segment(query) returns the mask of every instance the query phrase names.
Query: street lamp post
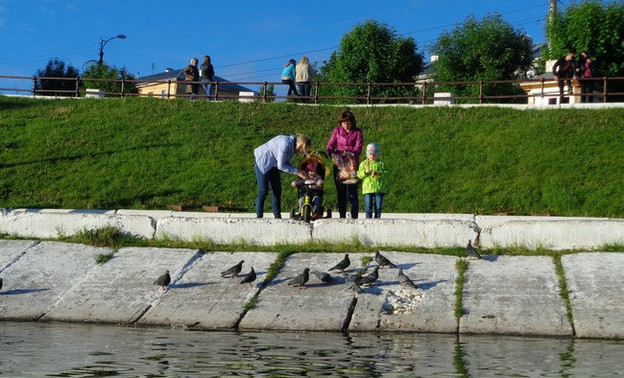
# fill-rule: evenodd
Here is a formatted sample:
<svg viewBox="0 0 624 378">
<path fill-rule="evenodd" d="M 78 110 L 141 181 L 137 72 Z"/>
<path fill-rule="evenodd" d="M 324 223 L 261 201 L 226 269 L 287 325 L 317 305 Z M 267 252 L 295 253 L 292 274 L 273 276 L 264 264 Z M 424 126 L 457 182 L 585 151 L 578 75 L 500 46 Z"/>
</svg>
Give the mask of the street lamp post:
<svg viewBox="0 0 624 378">
<path fill-rule="evenodd" d="M 119 34 L 119 35 L 112 37 L 106 40 L 104 40 L 101 38 L 100 37 L 100 42 L 99 59 L 98 64 L 102 64 L 103 62 L 103 54 L 104 56 L 103 49 L 104 47 L 110 40 L 118 38 L 119 39 L 124 39 L 128 38 L 123 34 Z"/>
</svg>

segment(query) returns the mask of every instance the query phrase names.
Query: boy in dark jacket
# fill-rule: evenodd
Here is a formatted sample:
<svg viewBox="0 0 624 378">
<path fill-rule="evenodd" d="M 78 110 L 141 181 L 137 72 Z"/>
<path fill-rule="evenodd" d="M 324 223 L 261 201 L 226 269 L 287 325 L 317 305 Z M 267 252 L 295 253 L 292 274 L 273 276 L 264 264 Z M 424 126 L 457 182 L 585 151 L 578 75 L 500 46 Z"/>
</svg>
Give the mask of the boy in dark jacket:
<svg viewBox="0 0 624 378">
<path fill-rule="evenodd" d="M 553 70 L 554 80 L 557 80 L 560 91 L 560 97 L 563 101 L 564 88 L 564 84 L 568 86 L 568 93 L 572 95 L 571 79 L 575 76 L 576 64 L 574 57 L 575 57 L 576 51 L 573 49 L 569 49 L 568 53 L 563 57 L 559 58 L 553 66 Z"/>
</svg>

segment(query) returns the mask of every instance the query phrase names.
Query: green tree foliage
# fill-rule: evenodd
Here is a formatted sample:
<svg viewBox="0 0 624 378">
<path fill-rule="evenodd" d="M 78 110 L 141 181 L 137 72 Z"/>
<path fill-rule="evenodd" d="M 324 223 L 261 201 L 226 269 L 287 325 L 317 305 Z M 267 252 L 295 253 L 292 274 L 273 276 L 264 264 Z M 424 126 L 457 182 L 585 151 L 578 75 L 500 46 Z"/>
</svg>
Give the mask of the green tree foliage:
<svg viewBox="0 0 624 378">
<path fill-rule="evenodd" d="M 72 96 L 76 89 L 76 80 L 43 79 L 43 77 L 48 78 L 76 78 L 80 75 L 78 69 L 70 65 L 66 65 L 66 63 L 58 58 L 51 58 L 46 65 L 45 68 L 40 69 L 34 74 L 37 78 L 35 82 L 35 89 L 38 95 L 53 96 Z"/>
<path fill-rule="evenodd" d="M 103 90 L 105 93 L 113 95 L 122 93 L 122 81 L 94 81 L 89 79 L 124 80 L 133 80 L 135 79 L 134 75 L 128 73 L 125 67 L 119 69 L 113 66 L 109 66 L 105 63 L 91 65 L 83 75 L 83 84 L 85 88 L 95 88 Z M 125 82 L 123 90 L 124 94 L 133 93 L 138 93 L 138 89 L 136 87 L 136 83 L 132 82 Z"/>
<path fill-rule="evenodd" d="M 624 76 L 624 15 L 624 2 L 614 1 L 606 4 L 598 0 L 587 0 L 577 3 L 570 3 L 563 12 L 556 13 L 549 20 L 546 31 L 551 47 L 543 53 L 549 59 L 555 59 L 566 54 L 568 48 L 576 48 L 578 52 L 587 50 L 597 66 L 598 74 L 606 76 Z"/>
<path fill-rule="evenodd" d="M 475 81 L 514 80 L 525 77 L 532 63 L 531 44 L 526 35 L 503 20 L 500 14 L 486 16 L 479 20 L 470 15 L 462 24 L 458 24 L 453 30 L 443 32 L 431 49 L 439 58 L 432 66 L 437 81 L 443 82 L 458 81 Z M 513 83 L 485 84 L 483 94 L 485 96 L 524 94 L 518 85 Z M 445 85 L 440 89 L 451 92 L 456 96 L 479 96 L 479 85 Z M 492 101 L 500 102 L 500 99 Z"/>
<path fill-rule="evenodd" d="M 317 77 L 319 81 L 342 83 L 386 83 L 413 82 L 416 75 L 421 72 L 423 63 L 422 55 L 418 54 L 416 43 L 411 37 L 407 38 L 398 37 L 395 30 L 386 25 L 373 20 L 369 20 L 362 24 L 356 25 L 354 29 L 344 35 L 340 43 L 339 49 L 332 54 L 330 59 L 323 64 Z M 333 96 L 366 97 L 368 88 L 361 86 L 332 86 L 323 87 L 320 95 Z M 414 92 L 413 86 L 401 87 L 389 87 L 373 86 L 372 96 L 377 97 L 401 96 L 410 95 Z"/>
</svg>

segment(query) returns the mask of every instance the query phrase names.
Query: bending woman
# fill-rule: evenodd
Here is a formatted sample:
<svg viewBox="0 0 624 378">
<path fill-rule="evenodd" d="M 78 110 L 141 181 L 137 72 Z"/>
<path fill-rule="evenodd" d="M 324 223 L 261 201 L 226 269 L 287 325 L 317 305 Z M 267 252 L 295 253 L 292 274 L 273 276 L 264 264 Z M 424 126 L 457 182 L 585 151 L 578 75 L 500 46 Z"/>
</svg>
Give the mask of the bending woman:
<svg viewBox="0 0 624 378">
<path fill-rule="evenodd" d="M 258 147 L 254 151 L 255 161 L 254 165 L 258 187 L 258 191 L 256 199 L 256 218 L 262 218 L 264 210 L 264 203 L 268 193 L 269 184 L 272 191 L 272 205 L 273 213 L 275 218 L 281 218 L 281 182 L 280 171 L 296 175 L 302 178 L 305 178 L 305 172 L 298 169 L 292 165 L 291 160 L 295 153 L 300 154 L 304 154 L 310 149 L 311 141 L 309 137 L 302 135 L 280 135 L 273 138 L 264 144 Z"/>
</svg>

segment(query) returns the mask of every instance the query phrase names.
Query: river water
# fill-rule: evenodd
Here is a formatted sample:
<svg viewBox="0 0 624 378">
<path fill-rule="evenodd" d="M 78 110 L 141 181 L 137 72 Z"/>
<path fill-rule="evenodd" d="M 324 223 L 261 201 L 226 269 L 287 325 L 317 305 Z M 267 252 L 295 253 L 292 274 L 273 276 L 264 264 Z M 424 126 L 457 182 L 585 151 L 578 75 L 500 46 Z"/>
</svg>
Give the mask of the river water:
<svg viewBox="0 0 624 378">
<path fill-rule="evenodd" d="M 486 377 L 503 376 L 526 377 L 569 377 L 616 376 L 624 373 L 624 341 L 600 340 L 576 340 L 569 338 L 536 338 L 505 336 L 464 336 L 404 333 L 380 334 L 367 333 L 343 335 L 338 333 L 298 332 L 208 332 L 169 328 L 146 328 L 80 324 L 0 322 L 0 375 L 14 377 L 78 377 L 111 376 L 137 377 L 272 376 L 417 377 Z"/>
</svg>

